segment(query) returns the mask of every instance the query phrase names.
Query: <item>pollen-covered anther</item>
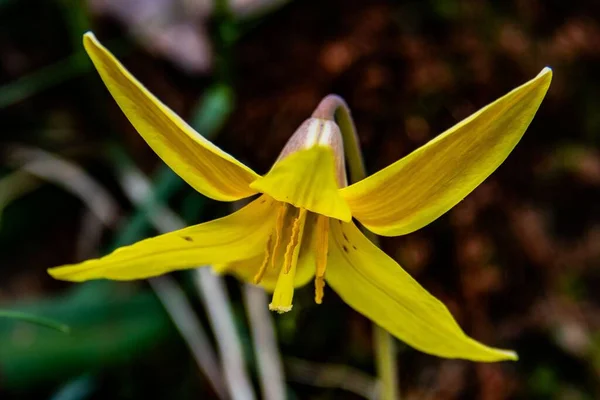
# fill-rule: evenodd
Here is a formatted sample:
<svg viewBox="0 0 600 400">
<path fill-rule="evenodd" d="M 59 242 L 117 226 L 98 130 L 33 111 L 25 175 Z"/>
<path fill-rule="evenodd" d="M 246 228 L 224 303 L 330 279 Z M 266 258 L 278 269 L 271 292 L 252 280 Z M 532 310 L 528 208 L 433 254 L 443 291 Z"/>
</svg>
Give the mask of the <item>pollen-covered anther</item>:
<svg viewBox="0 0 600 400">
<path fill-rule="evenodd" d="M 272 258 L 271 244 L 273 240 L 273 234 L 270 234 L 265 247 L 265 252 L 263 260 L 261 266 L 256 274 L 253 279 L 253 282 L 256 286 L 260 283 L 266 271 L 267 266 L 270 258 Z"/>
<path fill-rule="evenodd" d="M 314 281 L 315 287 L 315 303 L 318 304 L 322 304 L 322 300 L 324 295 L 325 281 L 323 277 L 316 276 Z"/>
<path fill-rule="evenodd" d="M 292 229 L 292 235 L 285 252 L 284 259 L 284 270 L 286 274 L 289 273 L 292 266 L 292 260 L 293 256 L 300 244 L 300 229 L 302 224 L 302 227 L 306 219 L 307 209 L 300 209 L 297 217 L 294 221 Z"/>
<path fill-rule="evenodd" d="M 289 207 L 286 203 L 281 203 L 279 207 L 276 221 L 275 232 L 275 243 L 273 244 L 273 248 L 271 258 L 271 266 L 274 267 L 277 259 L 277 252 L 281 242 L 286 214 Z"/>
<path fill-rule="evenodd" d="M 321 305 L 324 294 L 325 281 L 324 278 L 326 270 L 328 251 L 329 229 L 329 218 L 321 215 L 317 216 L 316 229 L 316 262 L 315 285 L 315 302 Z"/>
<path fill-rule="evenodd" d="M 272 267 L 274 267 L 277 260 L 277 251 L 281 241 L 285 219 L 287 213 L 288 205 L 282 202 L 279 207 L 274 230 L 269 236 L 265 247 L 264 256 L 262 263 L 253 279 L 254 284 L 259 284 L 261 281 L 265 273 L 270 261 Z"/>
</svg>

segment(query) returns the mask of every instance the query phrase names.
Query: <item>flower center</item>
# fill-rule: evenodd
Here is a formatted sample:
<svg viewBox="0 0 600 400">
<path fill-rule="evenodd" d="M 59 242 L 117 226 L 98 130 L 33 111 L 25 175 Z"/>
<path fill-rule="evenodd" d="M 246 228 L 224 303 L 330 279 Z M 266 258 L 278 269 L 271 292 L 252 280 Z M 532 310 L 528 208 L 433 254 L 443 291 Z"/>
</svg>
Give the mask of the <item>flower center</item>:
<svg viewBox="0 0 600 400">
<path fill-rule="evenodd" d="M 281 313 L 291 311 L 296 273 L 303 239 L 307 240 L 305 227 L 315 235 L 311 237 L 315 247 L 315 300 L 319 305 L 323 299 L 324 280 L 327 258 L 328 240 L 329 218 L 324 216 L 308 212 L 306 209 L 294 207 L 286 203 L 280 203 L 275 226 L 267 241 L 262 263 L 254 278 L 254 283 L 259 284 L 268 268 L 279 268 L 279 274 L 269 309 Z"/>
</svg>

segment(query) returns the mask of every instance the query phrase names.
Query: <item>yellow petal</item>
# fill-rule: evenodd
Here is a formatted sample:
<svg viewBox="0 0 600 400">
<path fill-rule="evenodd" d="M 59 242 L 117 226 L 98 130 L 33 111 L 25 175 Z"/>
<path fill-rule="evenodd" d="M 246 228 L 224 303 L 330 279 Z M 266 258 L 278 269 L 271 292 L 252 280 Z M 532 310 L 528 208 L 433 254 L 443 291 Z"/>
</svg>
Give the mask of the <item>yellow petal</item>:
<svg viewBox="0 0 600 400">
<path fill-rule="evenodd" d="M 279 201 L 291 204 L 299 208 L 303 208 L 316 213 L 349 222 L 352 218 L 349 206 L 340 195 L 338 189 L 334 156 L 330 148 L 318 145 L 311 148 L 297 151 L 275 164 L 268 174 L 254 181 L 250 186 L 260 192 L 267 194 Z"/>
<path fill-rule="evenodd" d="M 198 267 L 207 264 L 232 262 L 259 254 L 263 251 L 265 242 L 273 227 L 276 214 L 276 203 L 265 195 L 236 212 L 223 218 L 144 240 L 132 245 L 123 247 L 104 257 L 73 265 L 52 268 L 48 270 L 49 274 L 57 279 L 72 281 L 83 281 L 103 278 L 117 280 L 131 280 L 151 277 L 175 270 Z"/>
<path fill-rule="evenodd" d="M 409 345 L 423 352 L 442 357 L 467 359 L 477 361 L 515 360 L 518 356 L 512 351 L 496 349 L 486 346 L 465 335 L 445 306 L 422 287 L 394 261 L 369 241 L 353 223 L 331 223 L 331 239 L 326 281 L 349 305 Z"/>
<path fill-rule="evenodd" d="M 373 175 L 340 191 L 352 210 L 353 215 L 367 228 L 380 235 L 393 236 L 410 233 L 432 222 L 459 202 L 488 177 L 506 158 L 518 142 L 533 118 L 551 82 L 552 72 L 546 67 L 538 76 L 482 109 L 402 159 Z"/>
<path fill-rule="evenodd" d="M 224 201 L 231 201 L 247 197 L 255 193 L 248 185 L 259 176 L 253 171 L 214 145 L 194 130 L 176 114 L 153 95 L 123 67 L 117 59 L 100 43 L 92 33 L 88 32 L 84 36 L 84 46 L 106 86 L 128 119 L 144 139 L 163 161 L 196 190 L 213 199 Z"/>
</svg>

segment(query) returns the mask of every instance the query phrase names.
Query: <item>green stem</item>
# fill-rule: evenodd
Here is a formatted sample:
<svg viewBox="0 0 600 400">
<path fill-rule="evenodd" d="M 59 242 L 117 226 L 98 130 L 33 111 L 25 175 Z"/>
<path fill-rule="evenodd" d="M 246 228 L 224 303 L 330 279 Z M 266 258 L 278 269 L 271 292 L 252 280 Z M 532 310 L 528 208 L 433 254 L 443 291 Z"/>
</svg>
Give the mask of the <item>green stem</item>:
<svg viewBox="0 0 600 400">
<path fill-rule="evenodd" d="M 394 338 L 384 329 L 374 323 L 373 326 L 373 336 L 376 358 L 376 366 L 381 386 L 380 385 L 381 392 L 379 397 L 383 400 L 391 400 L 400 399 L 398 376 L 398 363 L 396 357 L 396 344 Z"/>
<path fill-rule="evenodd" d="M 354 123 L 349 108 L 343 99 L 336 95 L 328 95 L 321 102 L 314 112 L 312 117 L 335 120 L 340 128 L 343 140 L 345 156 L 349 172 L 350 183 L 360 181 L 366 177 L 366 171 Z M 377 371 L 381 386 L 381 400 L 393 400 L 400 399 L 396 353 L 395 339 L 385 330 L 374 323 L 373 328 L 373 337 Z M 364 233 L 375 245 L 380 246 L 377 236 L 363 228 Z"/>
</svg>

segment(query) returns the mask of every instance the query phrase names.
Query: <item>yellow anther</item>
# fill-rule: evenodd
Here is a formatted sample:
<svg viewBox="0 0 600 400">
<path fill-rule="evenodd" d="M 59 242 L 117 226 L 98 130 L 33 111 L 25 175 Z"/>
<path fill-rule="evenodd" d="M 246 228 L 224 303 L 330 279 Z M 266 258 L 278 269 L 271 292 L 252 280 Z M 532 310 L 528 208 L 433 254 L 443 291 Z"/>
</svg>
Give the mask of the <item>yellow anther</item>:
<svg viewBox="0 0 600 400">
<path fill-rule="evenodd" d="M 271 257 L 270 247 L 271 245 L 273 235 L 272 234 L 270 234 L 265 248 L 265 252 L 263 260 L 261 265 L 258 271 L 254 277 L 253 280 L 254 284 L 259 284 L 261 281 L 265 273 L 268 262 Z"/>
<path fill-rule="evenodd" d="M 304 225 L 306 218 L 307 210 L 301 208 L 298 215 L 293 224 L 291 237 L 286 249 L 284 257 L 284 270 L 287 275 L 292 267 L 292 258 L 295 253 L 297 253 L 295 248 L 299 247 L 301 239 L 301 230 L 303 230 Z"/>
<path fill-rule="evenodd" d="M 270 259 L 273 267 L 276 261 L 277 251 L 281 240 L 285 218 L 288 206 L 286 203 L 281 203 L 278 212 L 274 232 L 269 235 L 265 250 L 265 254 L 261 265 L 253 280 L 255 284 L 259 284 L 265 273 Z M 273 237 L 275 234 L 275 241 L 273 241 Z"/>
<path fill-rule="evenodd" d="M 324 293 L 325 282 L 323 277 L 316 276 L 315 281 L 314 280 L 315 286 L 315 301 L 317 304 L 321 304 L 323 299 Z"/>
<path fill-rule="evenodd" d="M 329 218 L 322 215 L 317 216 L 315 236 L 316 246 L 316 262 L 315 285 L 315 301 L 317 304 L 321 304 L 324 293 L 325 282 L 324 279 L 326 269 L 328 252 L 329 230 Z"/>
<path fill-rule="evenodd" d="M 285 218 L 287 213 L 288 205 L 285 203 L 281 203 L 278 212 L 276 221 L 275 232 L 275 240 L 272 251 L 271 264 L 272 267 L 275 267 L 277 256 L 277 251 L 281 242 L 283 231 Z"/>
<path fill-rule="evenodd" d="M 324 276 L 326 268 L 328 251 L 329 231 L 329 218 L 322 215 L 318 215 L 316 225 L 316 275 L 322 277 Z"/>
</svg>

